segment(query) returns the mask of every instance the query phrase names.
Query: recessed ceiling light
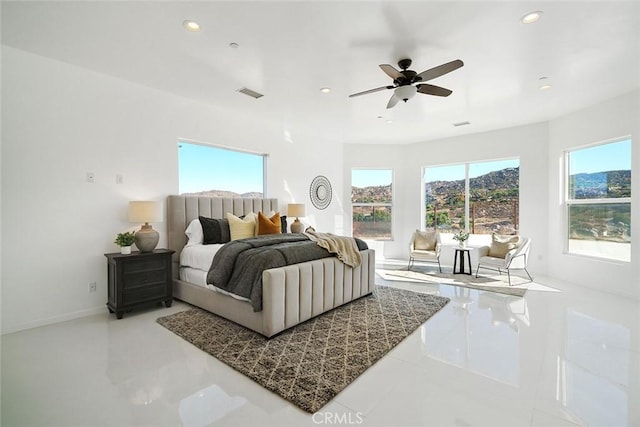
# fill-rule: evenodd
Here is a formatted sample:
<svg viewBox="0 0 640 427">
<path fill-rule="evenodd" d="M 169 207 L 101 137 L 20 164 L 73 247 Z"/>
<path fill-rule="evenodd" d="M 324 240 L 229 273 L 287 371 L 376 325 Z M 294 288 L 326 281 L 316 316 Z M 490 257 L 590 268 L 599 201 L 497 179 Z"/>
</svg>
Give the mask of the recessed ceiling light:
<svg viewBox="0 0 640 427">
<path fill-rule="evenodd" d="M 390 124 L 391 122 L 392 124 L 393 120 L 389 119 L 385 121 L 387 122 L 386 123 Z"/>
<path fill-rule="evenodd" d="M 235 49 L 237 49 L 239 46 L 239 44 L 235 42 L 231 42 L 230 44 L 229 42 L 229 47 Z"/>
<path fill-rule="evenodd" d="M 331 92 L 331 88 L 327 87 L 324 87 L 319 90 L 323 93 L 327 93 Z"/>
<path fill-rule="evenodd" d="M 533 23 L 539 20 L 541 17 L 543 13 L 542 11 L 533 11 L 528 13 L 521 18 L 521 22 L 524 24 L 528 24 Z"/>
<path fill-rule="evenodd" d="M 185 20 L 183 23 L 184 28 L 192 32 L 196 32 L 200 31 L 200 26 L 196 21 L 190 20 Z"/>
</svg>

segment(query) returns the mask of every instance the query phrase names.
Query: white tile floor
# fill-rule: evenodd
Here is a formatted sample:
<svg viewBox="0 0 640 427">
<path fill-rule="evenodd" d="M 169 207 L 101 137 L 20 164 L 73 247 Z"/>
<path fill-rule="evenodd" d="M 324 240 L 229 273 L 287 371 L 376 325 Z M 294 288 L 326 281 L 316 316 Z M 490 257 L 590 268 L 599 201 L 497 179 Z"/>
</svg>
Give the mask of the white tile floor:
<svg viewBox="0 0 640 427">
<path fill-rule="evenodd" d="M 530 290 L 521 298 L 448 286 L 377 280 L 381 284 L 451 297 L 448 305 L 313 416 L 306 413 L 204 353 L 155 323 L 156 318 L 188 308 L 177 301 L 172 308 L 152 308 L 130 312 L 120 321 L 113 315 L 103 314 L 2 336 L 2 427 L 50 426 L 303 426 L 326 425 L 399 426 L 640 426 L 640 309 L 637 301 L 539 278 L 535 281 L 549 286 L 548 290 Z"/>
</svg>

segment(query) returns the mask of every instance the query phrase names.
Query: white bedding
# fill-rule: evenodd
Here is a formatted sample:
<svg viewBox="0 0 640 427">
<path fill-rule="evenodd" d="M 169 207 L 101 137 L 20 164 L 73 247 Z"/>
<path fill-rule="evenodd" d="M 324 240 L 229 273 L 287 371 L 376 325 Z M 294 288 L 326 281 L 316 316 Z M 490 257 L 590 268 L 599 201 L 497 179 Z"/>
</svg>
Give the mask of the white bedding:
<svg viewBox="0 0 640 427">
<path fill-rule="evenodd" d="M 212 244 L 208 245 L 198 244 L 184 247 L 180 255 L 180 261 L 179 276 L 180 280 L 208 288 L 212 290 L 232 297 L 242 301 L 249 301 L 249 299 L 236 295 L 206 283 L 206 278 L 212 262 L 213 258 L 217 252 L 223 245 L 221 244 Z"/>
<path fill-rule="evenodd" d="M 188 267 L 205 271 L 209 271 L 213 259 L 218 250 L 224 245 L 222 244 L 211 244 L 207 245 L 199 244 L 184 247 L 180 255 L 180 267 Z"/>
</svg>

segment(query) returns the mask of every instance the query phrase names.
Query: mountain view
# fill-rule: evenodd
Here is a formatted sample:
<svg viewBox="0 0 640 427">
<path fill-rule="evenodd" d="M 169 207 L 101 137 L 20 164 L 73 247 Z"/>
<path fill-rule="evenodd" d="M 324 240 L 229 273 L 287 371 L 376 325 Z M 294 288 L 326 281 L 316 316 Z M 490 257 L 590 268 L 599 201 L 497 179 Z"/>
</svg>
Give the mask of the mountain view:
<svg viewBox="0 0 640 427">
<path fill-rule="evenodd" d="M 478 234 L 486 234 L 494 232 L 502 234 L 516 234 L 518 229 L 519 189 L 519 167 L 514 167 L 491 172 L 469 179 L 470 190 L 470 232 Z M 455 232 L 464 229 L 465 216 L 465 179 L 448 181 L 433 181 L 425 183 L 425 201 L 426 213 L 425 224 L 427 228 L 437 227 L 442 230 Z"/>
<path fill-rule="evenodd" d="M 631 218 L 630 203 L 608 203 L 604 204 L 581 204 L 569 206 L 569 228 L 570 238 L 578 240 L 600 240 L 613 242 L 630 243 L 630 226 Z M 626 198 L 631 196 L 631 170 L 616 170 L 611 171 L 592 173 L 583 173 L 570 176 L 569 181 L 569 194 L 575 199 L 597 199 Z"/>
<path fill-rule="evenodd" d="M 609 198 L 631 197 L 631 170 L 618 170 L 613 171 L 590 173 L 581 173 L 570 176 L 569 189 L 569 193 L 573 198 L 578 199 Z"/>
</svg>

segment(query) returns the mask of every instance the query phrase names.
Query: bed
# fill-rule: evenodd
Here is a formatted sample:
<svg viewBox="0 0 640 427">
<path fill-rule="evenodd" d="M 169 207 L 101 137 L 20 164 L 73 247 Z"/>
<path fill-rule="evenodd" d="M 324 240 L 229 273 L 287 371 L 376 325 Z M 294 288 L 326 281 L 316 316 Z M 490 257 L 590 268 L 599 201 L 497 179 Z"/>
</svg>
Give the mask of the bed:
<svg viewBox="0 0 640 427">
<path fill-rule="evenodd" d="M 275 335 L 282 331 L 341 305 L 370 294 L 375 287 L 375 252 L 370 249 L 359 251 L 363 262 L 360 266 L 352 268 L 333 257 L 265 270 L 262 274 L 263 290 L 262 310 L 256 312 L 249 302 L 223 293 L 214 291 L 196 282 L 200 280 L 196 271 L 183 272 L 181 281 L 180 255 L 187 242 L 185 231 L 192 220 L 202 216 L 213 218 L 223 218 L 228 211 L 237 216 L 259 211 L 268 212 L 279 210 L 277 198 L 219 198 L 195 196 L 172 196 L 167 199 L 168 247 L 175 251 L 172 261 L 173 297 L 226 318 L 268 337 Z"/>
</svg>

